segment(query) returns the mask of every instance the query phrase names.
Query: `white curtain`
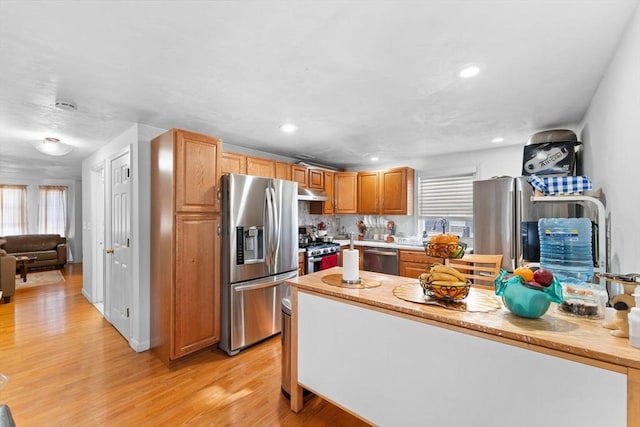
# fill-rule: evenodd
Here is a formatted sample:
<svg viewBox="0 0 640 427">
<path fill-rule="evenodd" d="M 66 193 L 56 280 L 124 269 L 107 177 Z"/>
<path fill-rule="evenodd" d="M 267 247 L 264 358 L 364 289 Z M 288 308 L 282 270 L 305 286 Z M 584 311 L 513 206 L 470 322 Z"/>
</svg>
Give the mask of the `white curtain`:
<svg viewBox="0 0 640 427">
<path fill-rule="evenodd" d="M 28 230 L 26 202 L 27 196 L 26 190 L 28 186 L 20 185 L 0 185 L 0 236 L 27 234 Z"/>
<path fill-rule="evenodd" d="M 66 200 L 66 192 L 67 188 L 63 186 L 39 186 L 38 226 L 39 233 L 44 234 L 58 234 L 66 238 L 67 211 Z"/>
</svg>

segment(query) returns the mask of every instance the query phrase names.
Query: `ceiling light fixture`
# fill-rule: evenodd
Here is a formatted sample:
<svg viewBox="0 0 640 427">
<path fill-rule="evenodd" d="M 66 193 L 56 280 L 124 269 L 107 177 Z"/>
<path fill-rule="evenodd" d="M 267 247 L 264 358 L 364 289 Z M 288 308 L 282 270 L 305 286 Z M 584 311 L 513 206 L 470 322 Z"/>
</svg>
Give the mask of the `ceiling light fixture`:
<svg viewBox="0 0 640 427">
<path fill-rule="evenodd" d="M 497 137 L 491 140 L 492 143 L 499 143 L 504 142 L 504 138 L 500 137 Z"/>
<path fill-rule="evenodd" d="M 376 162 L 380 159 L 378 157 L 374 156 L 373 158 L 372 156 L 370 160 L 374 162 Z"/>
<path fill-rule="evenodd" d="M 31 144 L 39 151 L 45 154 L 53 156 L 60 156 L 65 155 L 69 153 L 73 150 L 73 146 L 63 143 L 57 138 L 50 137 L 46 137 L 41 141 L 36 141 Z"/>
<path fill-rule="evenodd" d="M 460 78 L 469 78 L 477 75 L 480 71 L 480 67 L 476 65 L 469 65 L 460 70 L 458 74 Z"/>
<path fill-rule="evenodd" d="M 284 123 L 280 128 L 282 132 L 287 133 L 292 133 L 296 131 L 298 127 L 291 123 Z"/>
</svg>

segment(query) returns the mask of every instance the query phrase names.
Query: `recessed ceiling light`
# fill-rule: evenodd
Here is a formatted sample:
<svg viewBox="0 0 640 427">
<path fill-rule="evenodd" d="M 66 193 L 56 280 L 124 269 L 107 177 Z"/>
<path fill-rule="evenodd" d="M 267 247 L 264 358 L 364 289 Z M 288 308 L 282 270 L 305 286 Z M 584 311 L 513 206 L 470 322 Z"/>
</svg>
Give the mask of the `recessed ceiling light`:
<svg viewBox="0 0 640 427">
<path fill-rule="evenodd" d="M 379 158 L 374 156 L 373 158 L 372 156 L 370 160 L 374 162 L 376 162 L 380 159 Z"/>
<path fill-rule="evenodd" d="M 497 137 L 491 140 L 492 143 L 500 143 L 504 141 L 504 138 L 500 137 Z"/>
<path fill-rule="evenodd" d="M 296 131 L 298 127 L 291 123 L 284 123 L 280 128 L 282 132 L 287 133 L 292 133 Z"/>
<path fill-rule="evenodd" d="M 480 67 L 476 65 L 471 65 L 465 67 L 459 71 L 459 77 L 464 78 L 469 78 L 477 75 L 480 71 Z"/>
</svg>

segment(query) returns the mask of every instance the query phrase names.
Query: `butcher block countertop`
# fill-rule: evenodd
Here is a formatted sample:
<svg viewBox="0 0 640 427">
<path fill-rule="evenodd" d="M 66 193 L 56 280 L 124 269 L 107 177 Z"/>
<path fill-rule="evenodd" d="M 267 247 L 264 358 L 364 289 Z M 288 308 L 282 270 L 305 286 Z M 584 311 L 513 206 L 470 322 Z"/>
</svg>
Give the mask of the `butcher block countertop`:
<svg viewBox="0 0 640 427">
<path fill-rule="evenodd" d="M 460 312 L 437 306 L 415 303 L 403 300 L 393 295 L 393 290 L 396 286 L 404 284 L 417 284 L 419 280 L 377 273 L 361 271 L 360 275 L 364 279 L 381 282 L 379 287 L 356 289 L 326 284 L 322 280 L 322 276 L 342 273 L 341 266 L 292 279 L 287 283 L 301 290 L 362 305 L 373 310 L 389 312 L 405 317 L 410 316 L 426 323 L 523 347 L 541 347 L 559 356 L 597 365 L 601 362 L 616 365 L 623 373 L 628 368 L 640 369 L 640 349 L 632 347 L 627 339 L 613 337 L 608 329 L 601 327 L 602 320 L 585 319 L 558 313 L 556 305 L 552 304 L 546 314 L 537 319 L 528 319 L 515 316 L 504 305 L 497 311 L 482 313 Z M 471 290 L 495 296 L 493 289 L 483 289 L 475 288 Z"/>
</svg>

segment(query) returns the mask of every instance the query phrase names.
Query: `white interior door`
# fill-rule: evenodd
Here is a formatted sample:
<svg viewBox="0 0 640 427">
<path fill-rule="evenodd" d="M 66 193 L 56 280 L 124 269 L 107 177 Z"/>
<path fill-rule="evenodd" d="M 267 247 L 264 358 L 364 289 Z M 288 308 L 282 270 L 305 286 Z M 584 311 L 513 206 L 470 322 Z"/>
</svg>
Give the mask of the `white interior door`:
<svg viewBox="0 0 640 427">
<path fill-rule="evenodd" d="M 131 328 L 130 311 L 132 294 L 131 241 L 131 185 L 130 152 L 128 148 L 127 150 L 111 160 L 110 171 L 110 216 L 108 237 L 110 241 L 110 248 L 106 250 L 107 254 L 106 266 L 108 270 L 106 288 L 108 298 L 105 299 L 105 310 L 108 314 L 107 318 L 125 338 L 129 339 Z"/>
</svg>

